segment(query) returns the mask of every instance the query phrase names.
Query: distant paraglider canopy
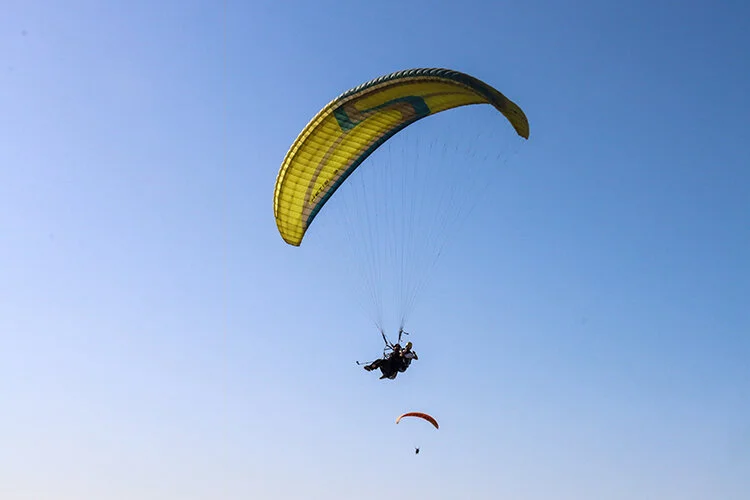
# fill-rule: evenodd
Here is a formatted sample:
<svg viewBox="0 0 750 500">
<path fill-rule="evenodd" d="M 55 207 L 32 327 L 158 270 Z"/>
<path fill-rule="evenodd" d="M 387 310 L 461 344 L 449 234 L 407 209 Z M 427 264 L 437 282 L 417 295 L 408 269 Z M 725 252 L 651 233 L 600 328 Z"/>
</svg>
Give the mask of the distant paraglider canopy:
<svg viewBox="0 0 750 500">
<path fill-rule="evenodd" d="M 399 416 L 396 420 L 396 425 L 400 422 L 402 418 L 407 417 L 414 417 L 422 419 L 430 423 L 437 429 L 439 429 L 439 425 L 435 418 L 430 415 L 426 413 L 420 412 L 408 412 Z"/>
</svg>

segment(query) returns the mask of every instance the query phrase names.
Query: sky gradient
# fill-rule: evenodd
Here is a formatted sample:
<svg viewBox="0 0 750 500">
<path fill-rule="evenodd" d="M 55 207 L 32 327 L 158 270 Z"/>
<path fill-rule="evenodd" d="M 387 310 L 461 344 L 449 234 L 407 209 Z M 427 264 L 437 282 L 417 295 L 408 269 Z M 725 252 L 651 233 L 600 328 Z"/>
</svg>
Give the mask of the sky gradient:
<svg viewBox="0 0 750 500">
<path fill-rule="evenodd" d="M 750 495 L 750 133 L 747 126 L 750 80 L 749 6 L 744 2 L 672 1 L 595 2 L 385 1 L 376 2 L 8 1 L 0 18 L 0 438 L 0 496 L 4 499 L 361 499 L 390 498 L 568 500 L 746 500 Z M 446 250 L 408 325 L 421 359 L 393 383 L 384 383 L 353 364 L 378 352 L 381 340 L 346 288 L 323 240 L 292 249 L 277 234 L 271 196 L 278 167 L 291 142 L 314 114 L 339 93 L 379 75 L 414 67 L 445 67 L 472 74 L 498 88 L 525 109 L 532 133 Z M 441 430 L 392 423 L 407 410 L 429 411 L 440 420 Z"/>
</svg>

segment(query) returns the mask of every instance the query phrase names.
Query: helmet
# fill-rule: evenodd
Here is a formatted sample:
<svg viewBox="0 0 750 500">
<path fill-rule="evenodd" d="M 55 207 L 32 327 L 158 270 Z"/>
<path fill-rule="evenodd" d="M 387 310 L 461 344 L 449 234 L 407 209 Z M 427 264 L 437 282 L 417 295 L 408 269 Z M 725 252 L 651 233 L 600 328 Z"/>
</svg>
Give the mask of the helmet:
<svg viewBox="0 0 750 500">
<path fill-rule="evenodd" d="M 412 341 L 411 343 L 410 341 L 406 343 L 405 348 L 407 350 L 411 350 L 412 346 Z"/>
</svg>

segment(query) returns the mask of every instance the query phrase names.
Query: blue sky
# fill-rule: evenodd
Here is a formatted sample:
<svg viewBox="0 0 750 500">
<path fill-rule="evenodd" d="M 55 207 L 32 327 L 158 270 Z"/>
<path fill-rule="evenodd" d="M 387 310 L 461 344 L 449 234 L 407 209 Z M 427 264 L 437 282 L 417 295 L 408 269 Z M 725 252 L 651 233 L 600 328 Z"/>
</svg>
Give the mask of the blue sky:
<svg viewBox="0 0 750 500">
<path fill-rule="evenodd" d="M 0 135 L 0 468 L 2 498 L 107 499 L 380 498 L 386 488 L 393 498 L 556 499 L 746 499 L 750 494 L 750 184 L 747 123 L 750 76 L 748 8 L 743 2 L 244 2 L 51 2 L 10 0 L 0 22 Z M 530 119 L 531 138 L 503 170 L 443 256 L 409 324 L 420 359 L 405 375 L 386 385 L 352 363 L 379 351 L 377 332 L 353 300 L 322 239 L 297 249 L 283 243 L 273 222 L 272 191 L 279 164 L 296 135 L 317 110 L 342 91 L 393 70 L 434 66 L 463 70 L 494 85 L 523 107 Z M 413 409 L 429 411 L 441 421 L 440 431 L 392 422 L 399 413 Z"/>
</svg>

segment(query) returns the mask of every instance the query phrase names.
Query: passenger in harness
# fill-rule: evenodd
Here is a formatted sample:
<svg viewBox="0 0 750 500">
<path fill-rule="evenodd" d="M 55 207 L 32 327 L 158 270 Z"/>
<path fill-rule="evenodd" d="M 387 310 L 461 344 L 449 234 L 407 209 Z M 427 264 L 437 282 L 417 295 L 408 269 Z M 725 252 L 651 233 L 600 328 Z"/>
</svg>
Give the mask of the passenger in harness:
<svg viewBox="0 0 750 500">
<path fill-rule="evenodd" d="M 380 379 L 395 379 L 399 372 L 403 373 L 408 369 L 412 361 L 418 359 L 417 353 L 412 350 L 412 343 L 409 342 L 402 348 L 400 344 L 401 338 L 403 334 L 409 334 L 400 328 L 398 338 L 399 342 L 395 344 L 391 344 L 387 339 L 384 333 L 381 331 L 384 341 L 386 345 L 383 358 L 378 359 L 364 366 L 365 371 L 371 371 L 379 368 L 382 374 Z"/>
</svg>

